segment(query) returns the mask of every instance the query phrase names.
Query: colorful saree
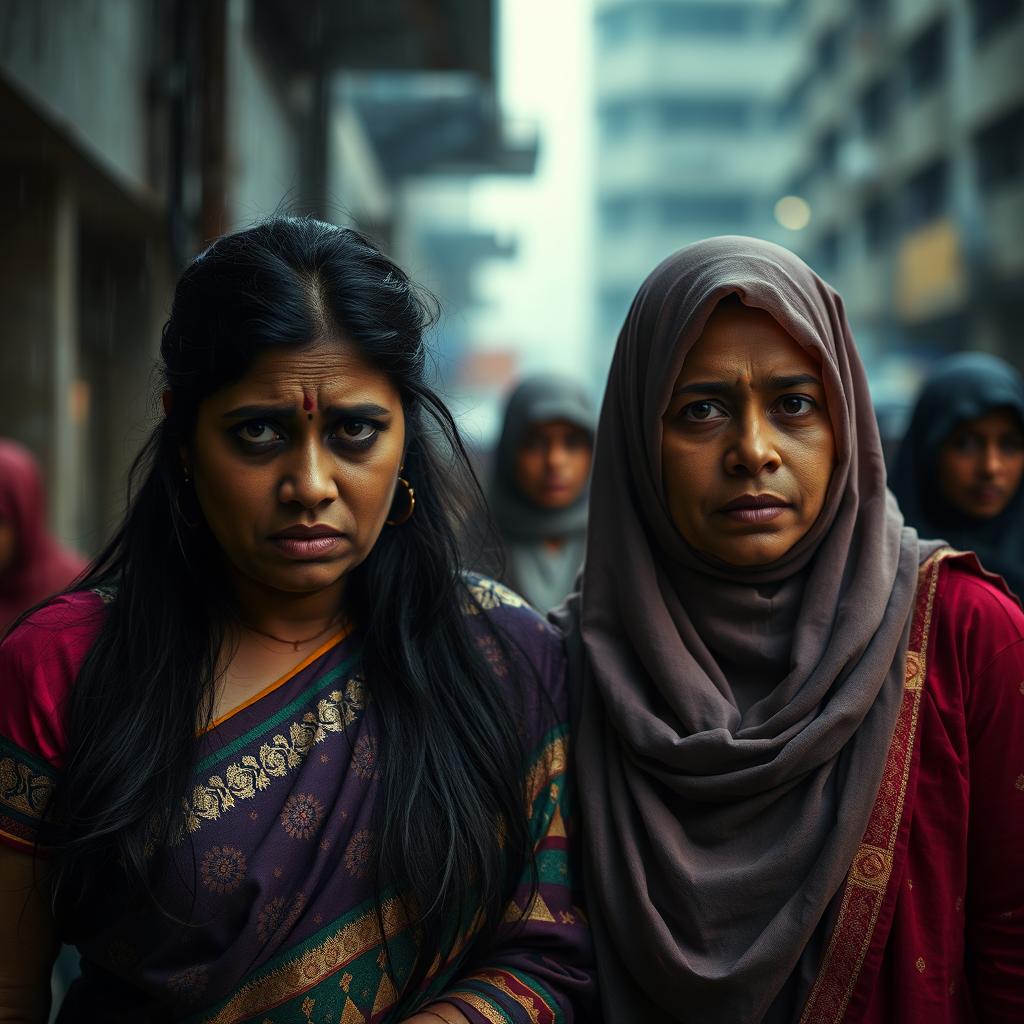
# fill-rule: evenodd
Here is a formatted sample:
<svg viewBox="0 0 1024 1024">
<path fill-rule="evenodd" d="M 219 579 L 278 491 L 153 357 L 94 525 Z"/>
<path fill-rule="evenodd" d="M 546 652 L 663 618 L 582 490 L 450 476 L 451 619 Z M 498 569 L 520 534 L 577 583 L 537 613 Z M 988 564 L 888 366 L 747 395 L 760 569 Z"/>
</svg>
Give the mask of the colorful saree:
<svg viewBox="0 0 1024 1024">
<path fill-rule="evenodd" d="M 60 923 L 64 939 L 79 948 L 83 975 L 74 983 L 58 1018 L 61 1022 L 171 1019 L 226 1024 L 242 1021 L 365 1024 L 395 1021 L 396 986 L 412 966 L 416 941 L 396 890 L 384 890 L 379 917 L 370 874 L 374 846 L 373 811 L 380 743 L 372 692 L 360 670 L 360 638 L 358 632 L 335 637 L 258 696 L 215 723 L 205 734 L 185 817 L 187 833 L 176 849 L 153 852 L 157 893 L 170 917 L 116 890 L 105 907 L 82 907 Z M 527 694 L 524 733 L 539 890 L 530 903 L 530 878 L 525 874 L 497 943 L 482 954 L 472 943 L 477 921 L 452 922 L 457 938 L 447 963 L 434 962 L 418 1006 L 445 999 L 475 1023 L 578 1021 L 591 991 L 587 929 L 574 903 L 568 858 L 564 660 L 558 636 L 513 593 L 485 578 L 471 577 L 467 614 L 499 682 L 527 685 L 504 661 L 486 621 L 505 632 L 529 660 L 556 708 L 539 692 Z M 0 649 L 0 841 L 31 852 L 39 817 L 60 775 L 62 745 L 58 709 L 95 632 L 100 599 L 92 593 L 60 598 L 20 627 Z"/>
</svg>

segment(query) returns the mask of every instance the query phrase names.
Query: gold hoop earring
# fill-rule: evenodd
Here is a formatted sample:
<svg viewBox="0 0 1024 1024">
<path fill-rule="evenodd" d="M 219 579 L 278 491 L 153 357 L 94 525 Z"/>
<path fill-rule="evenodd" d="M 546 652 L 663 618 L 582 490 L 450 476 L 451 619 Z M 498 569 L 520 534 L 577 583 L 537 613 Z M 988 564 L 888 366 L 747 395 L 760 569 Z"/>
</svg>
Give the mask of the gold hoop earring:
<svg viewBox="0 0 1024 1024">
<path fill-rule="evenodd" d="M 415 490 L 405 478 L 399 476 L 397 482 L 404 487 L 406 491 L 407 507 L 402 515 L 392 518 L 386 520 L 387 525 L 397 526 L 405 523 L 412 515 L 416 506 Z"/>
</svg>

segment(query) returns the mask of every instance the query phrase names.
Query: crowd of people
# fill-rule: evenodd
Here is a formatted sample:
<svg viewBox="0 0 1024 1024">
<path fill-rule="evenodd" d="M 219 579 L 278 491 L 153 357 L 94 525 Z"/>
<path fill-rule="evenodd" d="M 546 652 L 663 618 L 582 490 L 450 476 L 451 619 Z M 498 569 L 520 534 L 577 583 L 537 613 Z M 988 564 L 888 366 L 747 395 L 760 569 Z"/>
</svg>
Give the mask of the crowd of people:
<svg viewBox="0 0 1024 1024">
<path fill-rule="evenodd" d="M 1024 382 L 994 356 L 959 354 L 939 364 L 921 391 L 890 482 L 864 370 L 839 296 L 792 252 L 748 237 L 709 238 L 667 257 L 640 286 L 620 333 L 598 416 L 581 384 L 553 374 L 525 379 L 510 392 L 484 503 L 455 421 L 425 375 L 430 309 L 406 274 L 359 233 L 310 219 L 277 218 L 217 241 L 183 271 L 162 338 L 163 414 L 132 467 L 132 501 L 110 543 L 86 566 L 46 534 L 39 472 L 21 447 L 0 448 L 0 1019 L 47 1021 L 52 964 L 62 942 L 76 948 L 82 966 L 57 1012 L 60 1023 L 164 1020 L 447 1024 L 897 1022 L 1011 1024 L 1024 1018 Z M 485 576 L 465 540 L 492 521 L 504 558 Z"/>
</svg>

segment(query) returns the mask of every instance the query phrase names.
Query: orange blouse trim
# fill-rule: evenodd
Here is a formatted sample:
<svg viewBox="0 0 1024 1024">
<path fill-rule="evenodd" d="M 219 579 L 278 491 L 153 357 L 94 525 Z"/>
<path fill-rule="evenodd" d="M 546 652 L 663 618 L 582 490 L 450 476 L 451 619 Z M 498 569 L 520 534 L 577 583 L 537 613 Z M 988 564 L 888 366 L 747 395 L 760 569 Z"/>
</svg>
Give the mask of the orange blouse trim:
<svg viewBox="0 0 1024 1024">
<path fill-rule="evenodd" d="M 351 624 L 344 628 L 307 656 L 295 666 L 279 678 L 271 683 L 243 702 L 215 719 L 202 733 L 208 732 L 219 726 L 237 714 L 250 707 L 291 680 L 300 672 L 343 641 L 349 636 L 353 628 Z"/>
</svg>

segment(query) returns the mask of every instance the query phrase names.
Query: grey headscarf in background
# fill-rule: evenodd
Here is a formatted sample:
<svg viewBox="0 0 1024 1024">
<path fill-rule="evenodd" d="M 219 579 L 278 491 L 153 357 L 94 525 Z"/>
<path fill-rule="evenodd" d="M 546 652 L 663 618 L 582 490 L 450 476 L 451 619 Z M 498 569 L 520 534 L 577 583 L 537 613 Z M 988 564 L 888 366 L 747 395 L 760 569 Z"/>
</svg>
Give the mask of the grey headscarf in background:
<svg viewBox="0 0 1024 1024">
<path fill-rule="evenodd" d="M 941 535 L 957 548 L 976 551 L 985 569 L 1002 574 L 1015 594 L 1024 596 L 1024 485 L 1020 488 L 1001 514 L 985 521 L 971 518 L 954 509 L 940 491 L 938 466 L 942 445 L 960 424 L 1003 408 L 1015 412 L 1024 427 L 1024 382 L 1015 369 L 996 357 L 982 353 L 963 353 L 943 359 L 929 376 L 916 403 L 911 420 L 900 447 L 893 474 L 893 489 L 907 521 L 925 535 Z"/>
<path fill-rule="evenodd" d="M 779 1016 L 777 1000 L 790 979 L 813 976 L 823 920 L 852 863 L 878 790 L 903 688 L 905 657 L 921 547 L 887 491 L 882 451 L 864 372 L 838 295 L 791 252 L 752 237 L 719 237 L 687 247 L 661 263 L 641 286 L 619 337 L 598 426 L 583 586 L 554 616 L 566 632 L 575 687 L 575 744 L 587 891 L 607 1019 L 616 1024 L 660 1024 L 677 1020 L 745 1024 Z M 661 468 L 662 418 L 682 362 L 718 301 L 733 292 L 748 306 L 768 311 L 797 342 L 819 358 L 838 452 L 823 511 L 812 529 L 781 559 L 759 568 L 733 568 L 689 547 L 675 527 L 665 501 Z M 733 689 L 760 683 L 744 714 Z"/>
<path fill-rule="evenodd" d="M 554 374 L 544 374 L 525 379 L 512 392 L 506 404 L 503 426 L 497 448 L 489 498 L 491 510 L 505 547 L 506 582 L 542 610 L 562 601 L 572 587 L 582 558 L 587 516 L 587 489 L 572 504 L 563 509 L 554 510 L 539 508 L 523 494 L 516 481 L 516 462 L 518 451 L 531 424 L 559 421 L 569 422 L 593 435 L 595 424 L 594 408 L 583 387 L 573 380 Z M 560 540 L 564 542 L 562 549 L 553 553 L 544 549 L 545 540 Z"/>
</svg>

